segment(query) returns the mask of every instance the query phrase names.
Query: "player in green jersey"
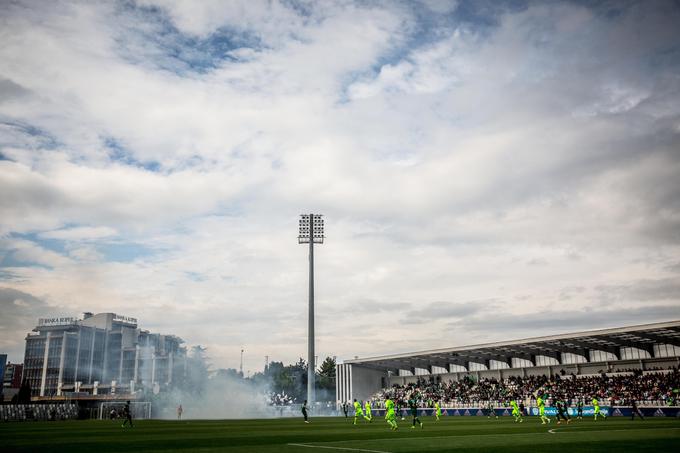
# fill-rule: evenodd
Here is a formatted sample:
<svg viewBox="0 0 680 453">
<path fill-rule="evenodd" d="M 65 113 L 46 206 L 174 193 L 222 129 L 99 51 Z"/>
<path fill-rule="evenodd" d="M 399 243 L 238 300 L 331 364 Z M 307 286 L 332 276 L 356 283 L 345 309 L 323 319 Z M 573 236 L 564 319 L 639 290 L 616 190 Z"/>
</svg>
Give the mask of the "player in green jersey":
<svg viewBox="0 0 680 453">
<path fill-rule="evenodd" d="M 518 405 L 516 401 L 514 399 L 510 401 L 510 404 L 512 408 L 512 413 L 515 422 L 523 422 L 522 414 L 521 413 Z"/>
<path fill-rule="evenodd" d="M 360 416 L 361 417 L 365 418 L 364 414 L 362 410 L 361 403 L 354 399 L 354 400 L 353 404 L 355 409 L 355 413 L 353 423 L 355 425 L 357 424 L 357 420 Z"/>
<path fill-rule="evenodd" d="M 423 424 L 418 417 L 417 410 L 417 403 L 415 397 L 413 397 L 407 401 L 411 412 L 412 418 L 412 427 L 410 428 L 415 428 L 417 422 L 419 424 L 421 428 L 423 428 Z"/>
<path fill-rule="evenodd" d="M 364 417 L 367 421 L 372 422 L 372 414 L 371 405 L 369 401 L 366 401 L 365 404 L 365 413 Z"/>
<path fill-rule="evenodd" d="M 392 430 L 397 430 L 398 426 L 396 420 L 395 406 L 393 401 L 388 398 L 385 402 L 386 414 L 385 419 L 390 426 Z"/>
<path fill-rule="evenodd" d="M 440 405 L 438 401 L 436 401 L 435 404 L 435 411 L 436 421 L 439 421 L 442 413 Z"/>
<path fill-rule="evenodd" d="M 544 396 L 538 396 L 537 399 L 537 404 L 539 411 L 539 415 L 542 422 L 542 424 L 550 423 L 551 419 L 545 415 L 545 401 Z"/>
<path fill-rule="evenodd" d="M 599 401 L 595 395 L 592 400 L 592 403 L 594 407 L 594 419 L 596 422 L 598 415 L 600 415 L 605 419 L 606 419 L 606 415 L 600 411 Z"/>
</svg>

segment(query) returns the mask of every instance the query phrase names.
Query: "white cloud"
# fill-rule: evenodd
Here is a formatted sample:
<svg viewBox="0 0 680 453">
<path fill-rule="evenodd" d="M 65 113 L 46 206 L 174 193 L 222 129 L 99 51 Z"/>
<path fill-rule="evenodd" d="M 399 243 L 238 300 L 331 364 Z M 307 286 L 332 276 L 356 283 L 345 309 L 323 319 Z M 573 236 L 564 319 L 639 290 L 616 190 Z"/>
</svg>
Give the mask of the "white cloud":
<svg viewBox="0 0 680 453">
<path fill-rule="evenodd" d="M 113 237 L 117 235 L 117 231 L 115 229 L 108 227 L 75 227 L 73 228 L 69 228 L 44 232 L 39 234 L 39 237 L 47 239 L 56 239 L 72 241 L 89 240 L 93 240 Z"/>
<path fill-rule="evenodd" d="M 0 256 L 0 282 L 72 313 L 115 309 L 139 318 L 144 326 L 210 346 L 214 363 L 233 366 L 244 344 L 257 370 L 264 355 L 290 361 L 305 353 L 306 249 L 295 242 L 297 214 L 311 210 L 326 213 L 328 240 L 317 252 L 319 354 L 349 356 L 465 343 L 481 334 L 460 324 L 452 331 L 448 314 L 421 322 L 423 308 L 442 313 L 471 304 L 489 305 L 469 319 L 477 322 L 490 307 L 521 327 L 520 317 L 533 313 L 563 313 L 565 302 L 576 313 L 564 329 L 580 329 L 586 307 L 623 310 L 616 322 L 638 322 L 648 301 L 626 299 L 628 284 L 668 279 L 680 251 L 678 128 L 680 85 L 677 78 L 677 7 L 667 3 L 625 5 L 617 16 L 602 15 L 597 9 L 561 2 L 518 9 L 480 5 L 477 18 L 454 2 L 418 4 L 331 2 L 302 4 L 298 10 L 283 2 L 143 2 L 144 8 L 111 3 L 5 4 L 0 19 Z M 407 322 L 412 335 L 402 340 L 383 333 Z M 680 297 L 666 292 L 662 303 L 678 307 Z M 658 307 L 644 320 L 655 320 L 669 311 Z M 507 336 L 523 331 L 508 325 Z"/>
</svg>

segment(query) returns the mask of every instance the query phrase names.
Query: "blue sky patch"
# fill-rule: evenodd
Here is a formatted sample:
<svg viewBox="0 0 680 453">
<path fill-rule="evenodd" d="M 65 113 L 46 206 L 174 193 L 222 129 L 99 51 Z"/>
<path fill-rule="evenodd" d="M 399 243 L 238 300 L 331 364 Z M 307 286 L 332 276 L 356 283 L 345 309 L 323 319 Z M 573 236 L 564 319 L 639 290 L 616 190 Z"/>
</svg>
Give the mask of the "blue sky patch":
<svg viewBox="0 0 680 453">
<path fill-rule="evenodd" d="M 182 33 L 163 10 L 153 7 L 147 7 L 126 3 L 119 13 L 130 17 L 129 25 L 118 35 L 119 51 L 126 60 L 139 65 L 151 65 L 157 69 L 170 71 L 182 75 L 193 72 L 198 73 L 205 73 L 218 67 L 225 62 L 236 61 L 231 52 L 241 48 L 262 49 L 263 45 L 261 39 L 254 33 L 244 29 L 236 29 L 228 27 L 221 27 L 205 38 Z"/>
<path fill-rule="evenodd" d="M 112 137 L 107 137 L 103 139 L 105 147 L 109 150 L 109 157 L 115 161 L 127 165 L 145 169 L 149 171 L 156 172 L 160 171 L 161 167 L 160 163 L 153 161 L 141 161 L 135 158 L 132 152 L 122 145 L 119 141 Z"/>
</svg>

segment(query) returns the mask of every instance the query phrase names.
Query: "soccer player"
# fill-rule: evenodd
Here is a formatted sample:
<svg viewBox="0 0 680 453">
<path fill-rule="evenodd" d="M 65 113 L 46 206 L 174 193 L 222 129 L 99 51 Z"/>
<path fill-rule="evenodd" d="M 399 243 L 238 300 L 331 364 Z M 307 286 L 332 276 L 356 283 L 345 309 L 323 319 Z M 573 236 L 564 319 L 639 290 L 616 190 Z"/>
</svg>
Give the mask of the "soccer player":
<svg viewBox="0 0 680 453">
<path fill-rule="evenodd" d="M 438 401 L 435 401 L 435 411 L 436 421 L 439 421 L 442 413 L 440 405 Z"/>
<path fill-rule="evenodd" d="M 558 412 L 557 419 L 557 424 L 561 424 L 561 421 L 564 420 L 569 424 L 570 422 L 570 418 L 567 410 L 566 403 L 563 399 L 559 399 L 556 403 L 556 407 Z"/>
<path fill-rule="evenodd" d="M 583 406 L 584 404 L 582 399 L 579 399 L 577 403 L 577 418 L 578 420 L 582 420 L 583 416 Z"/>
<path fill-rule="evenodd" d="M 537 405 L 539 409 L 539 415 L 542 422 L 542 424 L 550 423 L 551 419 L 545 415 L 545 403 L 544 396 L 538 396 L 537 399 Z"/>
<path fill-rule="evenodd" d="M 372 422 L 372 417 L 371 406 L 370 401 L 367 400 L 365 403 L 365 413 L 364 417 L 368 422 Z"/>
<path fill-rule="evenodd" d="M 412 417 L 412 427 L 410 428 L 415 428 L 416 423 L 420 424 L 421 429 L 423 428 L 423 424 L 418 417 L 417 410 L 417 403 L 415 397 L 412 397 L 408 402 Z"/>
<path fill-rule="evenodd" d="M 489 401 L 486 408 L 487 412 L 487 418 L 491 418 L 493 414 L 496 418 L 498 418 L 498 416 L 495 412 L 494 406 L 492 402 L 490 401 Z"/>
<path fill-rule="evenodd" d="M 637 401 L 634 397 L 631 402 L 632 408 L 631 420 L 635 420 L 635 415 L 638 415 L 641 420 L 644 420 L 644 417 L 639 409 L 637 405 Z"/>
<path fill-rule="evenodd" d="M 305 424 L 306 423 L 309 423 L 308 417 L 308 413 L 307 400 L 304 400 L 304 402 L 301 408 L 301 411 L 303 415 Z"/>
<path fill-rule="evenodd" d="M 346 401 L 342 403 L 342 408 L 345 418 L 348 418 L 348 405 L 349 405 L 347 401 Z"/>
<path fill-rule="evenodd" d="M 183 411 L 182 405 L 180 404 L 177 408 L 177 416 L 178 420 L 181 420 L 181 418 Z"/>
<path fill-rule="evenodd" d="M 512 408 L 512 413 L 515 422 L 524 422 L 517 403 L 514 399 L 510 401 L 510 404 Z"/>
<path fill-rule="evenodd" d="M 598 400 L 596 396 L 594 396 L 592 400 L 592 403 L 594 407 L 594 418 L 595 422 L 597 420 L 597 416 L 600 415 L 605 419 L 606 419 L 606 415 L 600 411 L 599 401 Z"/>
<path fill-rule="evenodd" d="M 525 415 L 525 406 L 523 401 L 520 401 L 519 405 L 519 409 L 521 416 Z M 495 417 L 498 418 L 498 416 Z"/>
<path fill-rule="evenodd" d="M 385 418 L 387 422 L 390 426 L 392 430 L 397 430 L 398 426 L 396 420 L 395 406 L 393 401 L 388 398 L 385 402 L 386 413 Z"/>
<path fill-rule="evenodd" d="M 123 417 L 124 415 L 125 419 L 123 422 L 122 427 L 125 427 L 128 422 L 129 422 L 130 427 L 134 427 L 133 426 L 130 407 L 130 401 L 127 401 L 123 409 Z"/>
<path fill-rule="evenodd" d="M 355 410 L 355 412 L 353 424 L 356 425 L 358 417 L 364 417 L 364 414 L 362 410 L 361 403 L 359 403 L 355 398 L 353 403 Z"/>
</svg>

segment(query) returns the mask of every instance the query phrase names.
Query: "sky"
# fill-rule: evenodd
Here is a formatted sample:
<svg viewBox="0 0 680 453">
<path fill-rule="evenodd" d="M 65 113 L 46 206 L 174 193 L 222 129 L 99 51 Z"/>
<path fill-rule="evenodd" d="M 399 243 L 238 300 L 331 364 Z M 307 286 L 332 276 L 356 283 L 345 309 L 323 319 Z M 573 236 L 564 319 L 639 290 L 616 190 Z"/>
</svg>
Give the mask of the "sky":
<svg viewBox="0 0 680 453">
<path fill-rule="evenodd" d="M 24 338 L 42 316 L 80 316 L 83 311 L 112 312 L 137 318 L 141 328 L 181 336 L 188 346 L 203 344 L 214 368 L 238 368 L 242 348 L 246 373 L 262 370 L 266 358 L 289 363 L 306 356 L 308 248 L 297 243 L 297 221 L 302 212 L 324 214 L 327 240 L 315 248 L 317 355 L 345 359 L 680 319 L 680 27 L 679 1 L 457 1 L 153 0 L 94 2 L 3 0 L 0 4 L 0 350 L 16 363 L 23 360 Z"/>
</svg>

